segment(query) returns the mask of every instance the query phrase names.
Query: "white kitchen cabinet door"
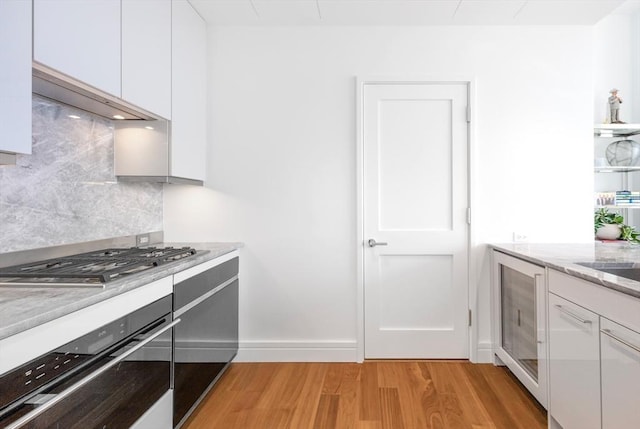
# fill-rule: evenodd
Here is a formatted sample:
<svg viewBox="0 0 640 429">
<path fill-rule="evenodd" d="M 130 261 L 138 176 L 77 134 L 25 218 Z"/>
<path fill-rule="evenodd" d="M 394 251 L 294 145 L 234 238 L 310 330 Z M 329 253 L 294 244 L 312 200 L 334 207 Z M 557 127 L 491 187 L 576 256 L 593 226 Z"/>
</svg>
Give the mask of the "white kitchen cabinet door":
<svg viewBox="0 0 640 429">
<path fill-rule="evenodd" d="M 0 129 L 0 152 L 31 154 L 32 141 L 31 118 L 32 95 L 31 80 L 32 11 L 31 0 L 0 0 L 0 65 Z"/>
<path fill-rule="evenodd" d="M 549 312 L 549 414 L 565 429 L 599 429 L 601 420 L 600 411 L 600 336 L 598 315 L 558 296 L 550 293 L 548 302 Z"/>
<path fill-rule="evenodd" d="M 171 148 L 170 155 L 171 163 L 170 176 L 201 180 L 205 180 L 206 149 L 206 24 L 186 0 L 172 0 L 172 124 Z"/>
<path fill-rule="evenodd" d="M 640 333 L 631 330 L 615 323 L 605 318 L 601 318 L 601 375 L 602 397 L 602 429 L 637 428 L 640 421 Z"/>
<path fill-rule="evenodd" d="M 171 0 L 122 0 L 122 98 L 133 104 L 167 119 L 171 119 Z"/>
<path fill-rule="evenodd" d="M 118 97 L 121 97 L 121 5 L 119 0 L 34 0 L 34 60 L 73 77 L 85 83 Z"/>
</svg>

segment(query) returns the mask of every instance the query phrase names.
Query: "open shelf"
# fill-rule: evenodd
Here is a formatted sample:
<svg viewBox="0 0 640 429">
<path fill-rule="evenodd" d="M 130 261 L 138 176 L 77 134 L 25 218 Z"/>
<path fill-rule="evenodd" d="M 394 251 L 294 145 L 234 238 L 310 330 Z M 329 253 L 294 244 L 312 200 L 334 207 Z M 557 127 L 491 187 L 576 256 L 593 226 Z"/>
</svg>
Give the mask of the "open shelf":
<svg viewBox="0 0 640 429">
<path fill-rule="evenodd" d="M 596 124 L 594 127 L 594 135 L 601 137 L 626 137 L 635 135 L 640 133 L 640 124 Z"/>
<path fill-rule="evenodd" d="M 603 208 L 610 209 L 638 209 L 640 208 L 640 204 L 629 204 L 627 205 L 598 205 L 594 206 L 596 210 L 597 209 L 601 209 Z"/>
</svg>

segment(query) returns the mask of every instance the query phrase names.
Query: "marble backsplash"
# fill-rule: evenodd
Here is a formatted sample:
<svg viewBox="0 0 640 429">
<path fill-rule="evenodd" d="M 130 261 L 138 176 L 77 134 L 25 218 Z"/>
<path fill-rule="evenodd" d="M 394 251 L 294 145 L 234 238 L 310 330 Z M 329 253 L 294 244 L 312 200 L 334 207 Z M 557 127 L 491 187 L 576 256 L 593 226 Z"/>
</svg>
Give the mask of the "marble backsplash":
<svg viewBox="0 0 640 429">
<path fill-rule="evenodd" d="M 122 236 L 162 230 L 163 216 L 162 185 L 153 183 L 119 183 L 115 180 L 113 161 L 114 135 L 112 123 L 108 120 L 34 96 L 33 101 L 33 154 L 28 156 L 18 155 L 16 166 L 0 166 L 0 253 Z"/>
</svg>

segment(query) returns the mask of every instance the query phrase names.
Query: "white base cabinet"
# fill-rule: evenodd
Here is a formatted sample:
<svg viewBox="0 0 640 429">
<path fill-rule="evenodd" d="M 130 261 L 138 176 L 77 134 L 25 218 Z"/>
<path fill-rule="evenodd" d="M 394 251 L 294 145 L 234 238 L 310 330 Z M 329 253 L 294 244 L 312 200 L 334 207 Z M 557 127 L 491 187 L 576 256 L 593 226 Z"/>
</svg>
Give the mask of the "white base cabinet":
<svg viewBox="0 0 640 429">
<path fill-rule="evenodd" d="M 640 427 L 640 334 L 605 318 L 601 318 L 601 371 L 602 393 L 602 429 L 610 429 L 635 428 Z"/>
<path fill-rule="evenodd" d="M 549 301 L 549 418 L 550 428 L 573 429 L 597 428 L 608 429 L 627 429 L 640 427 L 640 299 L 551 269 L 548 273 Z"/>
<path fill-rule="evenodd" d="M 565 429 L 600 429 L 600 353 L 599 346 L 600 336 L 598 315 L 550 292 L 548 301 L 549 311 L 549 409 L 554 419 Z"/>
</svg>

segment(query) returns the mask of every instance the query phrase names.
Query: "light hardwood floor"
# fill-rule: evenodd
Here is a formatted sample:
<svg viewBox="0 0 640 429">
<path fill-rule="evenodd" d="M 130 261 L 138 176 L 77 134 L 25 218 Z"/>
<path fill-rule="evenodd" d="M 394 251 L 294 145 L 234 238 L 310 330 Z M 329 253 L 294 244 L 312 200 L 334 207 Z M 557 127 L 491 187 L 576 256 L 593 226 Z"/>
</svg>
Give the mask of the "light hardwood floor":
<svg viewBox="0 0 640 429">
<path fill-rule="evenodd" d="M 347 363 L 234 363 L 183 428 L 188 429 L 276 429 L 280 428 L 301 429 L 380 429 L 465 428 L 543 429 L 548 427 L 544 410 L 506 369 L 487 364 L 472 364 L 466 361 L 368 361 L 362 364 Z"/>
</svg>

